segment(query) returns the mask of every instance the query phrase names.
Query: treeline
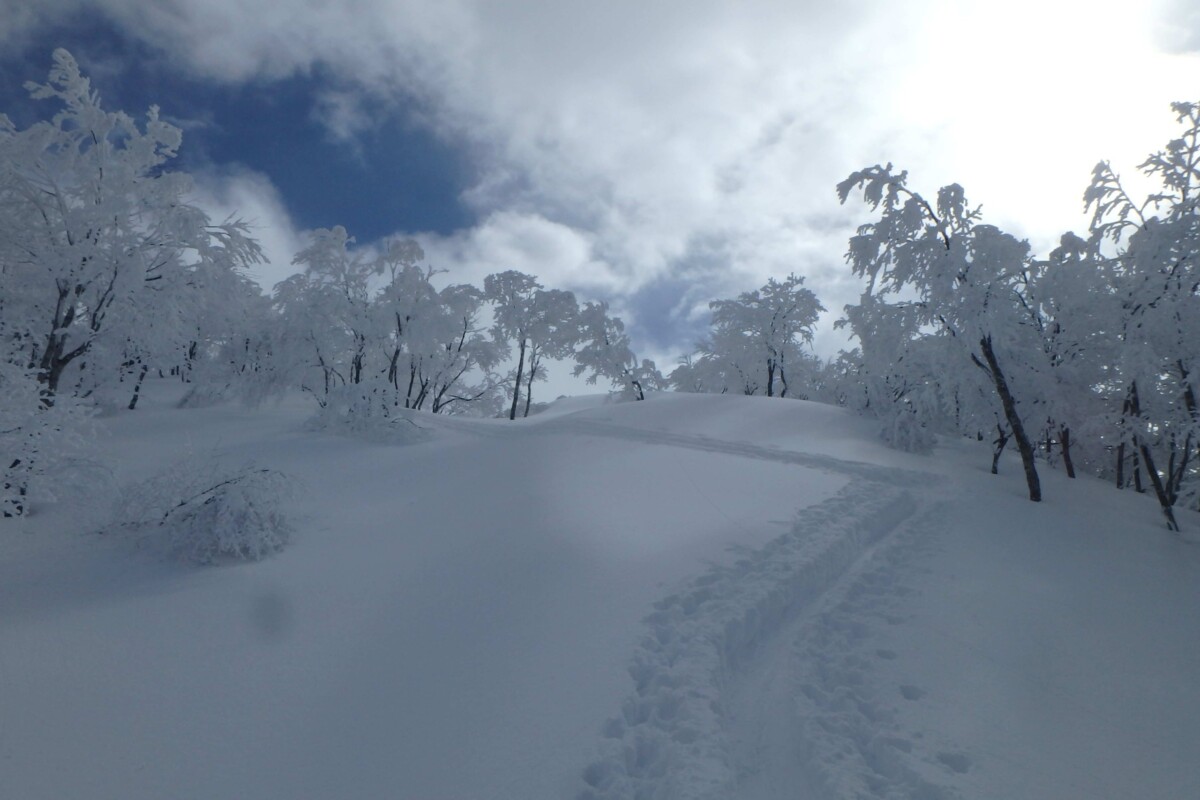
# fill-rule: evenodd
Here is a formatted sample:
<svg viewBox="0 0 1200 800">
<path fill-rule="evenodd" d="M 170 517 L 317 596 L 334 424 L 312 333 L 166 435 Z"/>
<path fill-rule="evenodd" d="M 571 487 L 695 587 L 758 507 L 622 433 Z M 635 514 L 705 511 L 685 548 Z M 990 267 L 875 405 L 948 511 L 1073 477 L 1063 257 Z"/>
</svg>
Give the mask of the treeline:
<svg viewBox="0 0 1200 800">
<path fill-rule="evenodd" d="M 193 185 L 187 175 L 166 170 L 181 143 L 181 133 L 151 109 L 143 123 L 119 112 L 106 112 L 70 54 L 58 49 L 47 84 L 27 84 L 34 98 L 56 100 L 61 108 L 52 119 L 21 129 L 0 115 L 0 467 L 0 505 L 6 517 L 23 513 L 33 486 L 51 495 L 55 480 L 42 479 L 66 467 L 86 444 L 86 418 L 92 409 L 136 408 L 147 375 L 173 375 L 193 386 L 184 402 L 195 405 L 235 396 L 253 400 L 296 387 L 312 396 L 326 421 L 361 426 L 397 420 L 402 410 L 520 416 L 531 413 L 535 383 L 545 379 L 547 360 L 573 360 L 575 375 L 606 383 L 637 400 L 666 383 L 652 362 L 635 357 L 623 324 L 603 302 L 579 302 L 571 292 L 543 288 L 532 276 L 511 270 L 487 277 L 482 288 L 468 285 L 438 286 L 415 241 L 393 240 L 376 249 L 356 247 L 344 227 L 316 231 L 293 263 L 301 270 L 266 297 L 244 272 L 264 256 L 242 221 L 214 222 L 186 199 Z"/>
<path fill-rule="evenodd" d="M 574 362 L 574 372 L 637 400 L 662 389 L 818 400 L 843 405 L 880 419 L 885 438 L 896 447 L 927 452 L 938 435 L 963 435 L 993 443 L 993 472 L 1010 442 L 1021 456 L 1031 500 L 1041 499 L 1039 467 L 1060 466 L 1071 476 L 1083 471 L 1156 496 L 1170 527 L 1178 529 L 1175 508 L 1200 505 L 1200 424 L 1194 375 L 1200 353 L 1200 212 L 1200 105 L 1175 104 L 1184 133 L 1140 166 L 1162 188 L 1135 201 L 1107 163 L 1098 166 L 1084 197 L 1093 218 L 1085 235 L 1067 234 L 1046 258 L 1034 257 L 1027 243 L 986 224 L 959 186 L 946 186 L 926 200 L 890 165 L 859 170 L 837 187 L 842 202 L 858 191 L 879 216 L 851 238 L 847 261 L 866 289 L 842 320 L 858 347 L 824 363 L 810 349 L 822 305 L 796 274 L 711 305 L 710 331 L 668 376 L 634 353 L 623 323 L 604 302 L 584 301 L 515 270 L 487 276 L 482 285 L 444 284 L 411 238 L 359 248 L 344 227 L 315 231 L 293 262 L 299 271 L 266 297 L 244 272 L 263 258 L 260 247 L 240 220 L 215 223 L 188 202 L 189 176 L 167 170 L 182 137 L 152 109 L 143 123 L 104 109 L 69 54 L 59 49 L 47 84 L 27 84 L 35 97 L 56 100 L 62 108 L 52 119 L 21 130 L 0 115 L 0 504 L 6 516 L 24 513 L 31 489 L 48 486 L 86 442 L 86 418 L 94 408 L 135 408 L 148 375 L 174 375 L 191 386 L 185 402 L 195 405 L 233 397 L 255 400 L 295 388 L 314 398 L 318 419 L 337 426 L 366 427 L 404 422 L 415 411 L 519 417 L 535 411 L 534 392 L 550 361 Z"/>
<path fill-rule="evenodd" d="M 1098 164 L 1083 197 L 1092 219 L 1085 234 L 1066 233 L 1048 257 L 1034 256 L 1028 244 L 984 222 L 980 208 L 969 203 L 961 186 L 945 186 L 929 199 L 910 189 L 906 173 L 879 165 L 854 173 L 837 187 L 843 203 L 857 190 L 880 217 L 852 237 L 847 257 L 852 270 L 868 284 L 858 304 L 847 307 L 845 321 L 860 346 L 837 361 L 840 402 L 880 417 L 891 442 L 910 449 L 928 449 L 934 433 L 959 433 L 994 442 L 993 468 L 1010 441 L 1020 453 L 1031 501 L 1042 499 L 1038 464 L 1060 465 L 1071 478 L 1082 470 L 1140 492 L 1153 491 L 1170 528 L 1177 531 L 1176 507 L 1197 508 L 1200 497 L 1200 426 L 1196 377 L 1200 352 L 1200 103 L 1172 104 L 1183 133 L 1139 166 L 1156 187 L 1146 197 L 1133 197 L 1109 163 Z"/>
</svg>

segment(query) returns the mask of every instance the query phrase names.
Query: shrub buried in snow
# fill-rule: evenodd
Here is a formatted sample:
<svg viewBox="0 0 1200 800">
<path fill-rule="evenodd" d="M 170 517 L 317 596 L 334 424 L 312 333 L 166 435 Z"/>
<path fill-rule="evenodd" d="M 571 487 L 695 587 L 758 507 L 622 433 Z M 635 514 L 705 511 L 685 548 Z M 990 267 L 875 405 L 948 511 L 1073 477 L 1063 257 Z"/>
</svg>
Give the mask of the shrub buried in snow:
<svg viewBox="0 0 1200 800">
<path fill-rule="evenodd" d="M 285 511 L 286 502 L 293 496 L 293 485 L 289 477 L 277 471 L 250 465 L 230 469 L 211 456 L 200 460 L 188 459 L 177 463 L 160 474 L 130 487 L 121 494 L 115 516 L 116 525 L 141 536 L 141 541 L 163 549 L 166 553 L 200 564 L 213 564 L 231 560 L 258 560 L 282 549 L 289 541 L 292 525 Z"/>
</svg>

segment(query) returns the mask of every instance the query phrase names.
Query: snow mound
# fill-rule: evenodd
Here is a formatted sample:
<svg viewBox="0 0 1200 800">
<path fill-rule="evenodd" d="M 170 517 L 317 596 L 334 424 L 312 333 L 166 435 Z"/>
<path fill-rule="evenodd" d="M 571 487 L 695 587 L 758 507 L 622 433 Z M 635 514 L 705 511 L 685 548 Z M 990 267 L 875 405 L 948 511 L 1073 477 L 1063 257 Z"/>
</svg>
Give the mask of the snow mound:
<svg viewBox="0 0 1200 800">
<path fill-rule="evenodd" d="M 211 564 L 240 560 L 256 561 L 284 548 L 290 539 L 293 527 L 285 507 L 294 494 L 291 479 L 280 472 L 250 464 L 237 468 L 222 466 L 216 457 L 180 461 L 156 476 L 127 488 L 119 498 L 114 516 L 116 525 L 138 537 L 139 541 L 174 557 L 199 564 Z"/>
</svg>

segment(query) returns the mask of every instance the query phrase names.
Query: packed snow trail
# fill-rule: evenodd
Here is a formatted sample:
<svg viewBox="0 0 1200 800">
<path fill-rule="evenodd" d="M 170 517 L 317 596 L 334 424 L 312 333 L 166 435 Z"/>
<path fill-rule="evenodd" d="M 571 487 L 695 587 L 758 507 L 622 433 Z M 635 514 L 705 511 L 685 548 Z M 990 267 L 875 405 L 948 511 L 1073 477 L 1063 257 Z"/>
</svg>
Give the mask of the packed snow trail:
<svg viewBox="0 0 1200 800">
<path fill-rule="evenodd" d="M 1068 481 L 1054 472 L 1046 476 L 1054 498 L 1070 497 L 1071 502 L 1023 503 L 1015 470 L 1003 481 L 964 468 L 935 504 L 904 522 L 780 635 L 773 649 L 733 682 L 727 714 L 739 772 L 735 796 L 741 800 L 918 798 L 924 800 L 959 798 L 1200 798 L 1195 746 L 1200 737 L 1199 635 L 1194 613 L 1200 606 L 1200 549 L 1154 525 L 1153 506 L 1131 502 L 1097 481 Z"/>
<path fill-rule="evenodd" d="M 1154 526 L 1154 513 L 1094 480 L 1070 481 L 1051 471 L 1045 478 L 1057 495 L 1039 506 L 1022 500 L 1012 464 L 1001 479 L 985 474 L 974 448 L 953 442 L 943 446 L 940 475 L 691 434 L 640 429 L 603 420 L 565 417 L 545 427 L 792 463 L 853 476 L 837 497 L 800 511 L 793 532 L 745 555 L 734 567 L 712 570 L 658 603 L 631 669 L 635 690 L 603 730 L 602 757 L 585 769 L 581 800 L 612 798 L 910 798 L 925 800 L 1003 796 L 1039 797 L 1200 797 L 1200 777 L 1189 745 L 1200 738 L 1200 684 L 1191 673 L 1200 658 L 1200 638 L 1188 615 L 1200 606 L 1200 550 Z M 1079 688 L 1078 682 L 1140 697 L 1144 708 L 1110 704 Z M 1123 642 L 1140 642 L 1156 654 L 1150 683 Z M 962 613 L 962 591 L 987 598 L 967 608 L 996 618 L 989 627 Z M 1030 591 L 1011 595 L 1031 574 L 1042 576 Z M 936 687 L 940 684 L 961 692 L 952 703 Z M 1114 583 L 1087 578 L 1087 564 Z M 1154 730 L 1155 719 L 1169 720 L 1167 736 Z M 1043 706 L 1055 710 L 1054 724 L 1042 720 Z M 1138 599 L 1136 613 L 1125 607 L 1124 594 Z M 1033 632 L 1014 626 L 1013 608 Z M 1124 676 L 1112 674 L 1122 659 Z"/>
<path fill-rule="evenodd" d="M 922 749 L 921 735 L 905 731 L 897 724 L 891 691 L 884 697 L 869 684 L 873 666 L 896 658 L 892 649 L 876 647 L 876 628 L 901 625 L 905 620 L 896 610 L 896 601 L 914 590 L 903 582 L 910 579 L 915 557 L 926 555 L 947 510 L 946 503 L 934 503 L 904 522 L 888 540 L 873 548 L 804 614 L 794 617 L 761 660 L 739 676 L 730 689 L 729 720 L 738 772 L 736 790 L 729 794 L 743 800 L 777 800 L 801 796 L 807 800 L 835 800 L 841 798 L 915 798 L 919 800 L 949 800 L 958 796 L 939 774 L 927 775 L 911 757 Z M 925 691 L 913 684 L 892 686 L 904 700 L 918 701 Z M 939 753 L 946 759 L 967 758 L 957 753 Z"/>
<path fill-rule="evenodd" d="M 650 631 L 639 646 L 630 671 L 636 687 L 616 716 L 604 725 L 604 756 L 585 769 L 582 799 L 619 798 L 728 798 L 736 793 L 735 759 L 727 737 L 726 684 L 750 665 L 784 625 L 831 584 L 873 542 L 884 536 L 915 509 L 910 493 L 885 485 L 858 480 L 825 502 L 804 510 L 791 531 L 759 549 L 746 552 L 734 565 L 716 567 L 655 604 L 655 612 L 646 619 Z"/>
<path fill-rule="evenodd" d="M 618 714 L 603 725 L 602 756 L 584 770 L 580 800 L 631 798 L 730 798 L 754 789 L 740 786 L 747 765 L 731 737 L 730 696 L 785 631 L 868 550 L 918 511 L 911 489 L 925 486 L 924 497 L 933 498 L 934 475 L 829 456 L 618 423 L 570 413 L 545 422 L 529 432 L 586 435 L 781 462 L 848 476 L 852 481 L 833 498 L 800 510 L 791 531 L 758 549 L 745 548 L 735 565 L 714 567 L 655 604 L 655 611 L 644 621 L 648 629 L 629 667 L 635 687 Z M 920 789 L 932 800 L 944 795 L 897 764 L 892 770 L 901 789 Z M 780 752 L 781 742 L 772 744 L 779 756 L 775 767 L 814 756 L 809 740 L 800 740 L 795 753 Z M 789 780 L 767 797 L 793 796 L 797 786 Z M 772 697 L 776 708 L 792 707 L 795 697 Z M 515 435 L 517 430 L 482 430 L 483 435 Z M 778 781 L 777 769 L 767 776 Z"/>
</svg>

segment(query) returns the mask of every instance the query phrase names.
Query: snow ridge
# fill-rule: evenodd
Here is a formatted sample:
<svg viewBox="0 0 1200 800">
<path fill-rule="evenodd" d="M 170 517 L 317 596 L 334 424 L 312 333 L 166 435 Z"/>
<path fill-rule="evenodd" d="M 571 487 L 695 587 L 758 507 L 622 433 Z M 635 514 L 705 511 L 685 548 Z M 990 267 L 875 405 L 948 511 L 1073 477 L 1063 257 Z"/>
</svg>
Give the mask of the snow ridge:
<svg viewBox="0 0 1200 800">
<path fill-rule="evenodd" d="M 728 566 L 716 566 L 659 602 L 644 622 L 648 632 L 638 647 L 629 671 L 636 687 L 624 702 L 620 714 L 604 724 L 600 757 L 585 769 L 579 800 L 627 799 L 666 800 L 732 797 L 736 789 L 737 769 L 729 736 L 725 692 L 730 683 L 768 641 L 841 576 L 866 549 L 915 513 L 918 504 L 905 488 L 857 478 L 835 496 L 801 512 L 791 531 Z"/>
<path fill-rule="evenodd" d="M 566 433 L 628 439 L 643 444 L 655 444 L 792 464 L 830 472 L 835 472 L 891 486 L 923 486 L 928 484 L 929 475 L 919 471 L 898 469 L 825 455 L 732 441 L 694 434 L 684 434 L 630 427 L 603 421 L 573 417 L 565 417 L 548 422 L 540 427 L 543 433 Z"/>
</svg>

